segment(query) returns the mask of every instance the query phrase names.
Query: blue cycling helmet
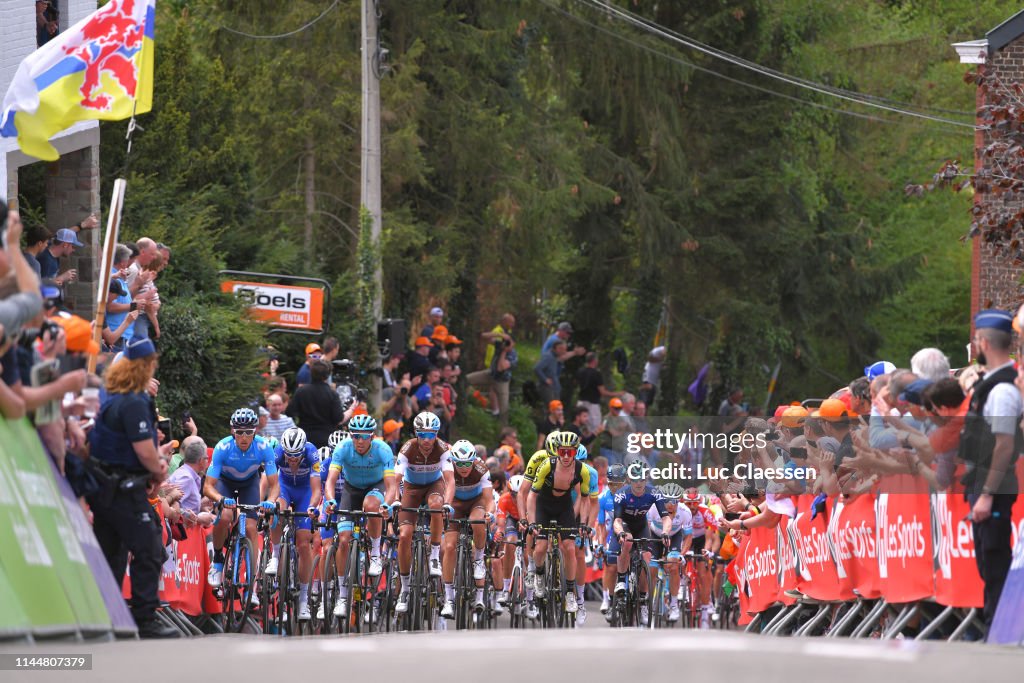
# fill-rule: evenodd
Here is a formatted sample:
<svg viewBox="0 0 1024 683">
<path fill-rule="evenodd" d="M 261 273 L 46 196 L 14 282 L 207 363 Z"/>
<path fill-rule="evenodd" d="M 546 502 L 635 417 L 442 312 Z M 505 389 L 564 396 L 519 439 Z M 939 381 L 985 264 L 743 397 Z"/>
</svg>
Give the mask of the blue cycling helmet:
<svg viewBox="0 0 1024 683">
<path fill-rule="evenodd" d="M 425 411 L 418 414 L 414 420 L 414 430 L 418 432 L 438 432 L 441 427 L 440 419 L 432 412 Z"/>
<path fill-rule="evenodd" d="M 367 414 L 361 414 L 352 417 L 349 421 L 348 426 L 348 430 L 351 432 L 373 432 L 376 430 L 377 426 L 376 420 L 371 416 Z"/>
<path fill-rule="evenodd" d="M 230 425 L 232 429 L 246 429 L 250 428 L 255 429 L 258 425 L 259 419 L 256 413 L 251 408 L 240 408 L 231 415 Z"/>
<path fill-rule="evenodd" d="M 577 448 L 576 460 L 580 460 L 583 461 L 587 460 L 588 456 L 588 451 L 586 447 L 581 443 Z"/>
</svg>

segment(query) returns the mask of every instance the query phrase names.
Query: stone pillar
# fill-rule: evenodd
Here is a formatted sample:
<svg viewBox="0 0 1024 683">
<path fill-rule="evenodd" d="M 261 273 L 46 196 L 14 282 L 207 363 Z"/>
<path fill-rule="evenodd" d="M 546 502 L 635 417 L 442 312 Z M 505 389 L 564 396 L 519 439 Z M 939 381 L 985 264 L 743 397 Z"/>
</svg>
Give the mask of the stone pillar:
<svg viewBox="0 0 1024 683">
<path fill-rule="evenodd" d="M 47 182 L 47 225 L 53 232 L 80 222 L 91 214 L 100 215 L 99 145 L 94 145 L 63 154 L 59 160 L 50 164 Z M 101 256 L 102 236 L 105 226 L 102 220 L 99 228 L 79 232 L 79 239 L 86 247 L 77 248 L 72 256 L 61 261 L 61 272 L 73 268 L 78 270 L 78 281 L 65 287 L 65 303 L 70 310 L 83 317 L 90 318 L 94 317 L 95 300 Z"/>
</svg>

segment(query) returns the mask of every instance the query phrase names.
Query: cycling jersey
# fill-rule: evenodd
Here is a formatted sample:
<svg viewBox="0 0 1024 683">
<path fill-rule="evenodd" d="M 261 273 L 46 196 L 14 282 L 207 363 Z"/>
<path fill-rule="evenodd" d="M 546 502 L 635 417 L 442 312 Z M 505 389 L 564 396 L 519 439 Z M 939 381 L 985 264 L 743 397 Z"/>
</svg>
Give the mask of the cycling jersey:
<svg viewBox="0 0 1024 683">
<path fill-rule="evenodd" d="M 648 484 L 642 495 L 637 496 L 628 485 L 624 487 L 614 497 L 614 519 L 621 519 L 628 529 L 633 530 L 643 529 L 646 525 L 646 518 L 648 511 L 652 506 L 656 507 L 659 516 L 668 516 L 663 496 Z"/>
<path fill-rule="evenodd" d="M 307 442 L 303 454 L 296 467 L 292 469 L 280 444 L 274 449 L 277 468 L 281 486 L 293 489 L 308 489 L 311 485 L 310 481 L 311 477 L 320 478 L 321 466 L 320 460 L 315 446 Z"/>
<path fill-rule="evenodd" d="M 265 473 L 269 476 L 278 474 L 274 450 L 262 436 L 255 436 L 252 443 L 247 451 L 243 452 L 238 448 L 233 436 L 228 436 L 221 440 L 214 449 L 210 465 L 207 471 L 207 476 L 218 479 L 225 479 L 234 482 L 245 482 L 257 477 L 259 473 L 259 467 L 263 464 Z"/>
<path fill-rule="evenodd" d="M 450 445 L 438 438 L 434 440 L 433 448 L 427 455 L 423 455 L 417 443 L 417 439 L 413 438 L 407 441 L 400 449 L 397 463 L 394 468 L 394 473 L 402 475 L 404 481 L 415 486 L 426 486 L 440 480 L 443 472 L 454 470 L 450 458 Z"/>
<path fill-rule="evenodd" d="M 511 491 L 507 491 L 500 496 L 497 504 L 498 518 L 508 518 L 517 521 L 521 518 L 516 501 L 516 496 L 511 493 Z"/>
<path fill-rule="evenodd" d="M 614 518 L 614 498 L 616 494 L 610 488 L 605 490 L 598 496 L 598 504 L 599 508 L 597 521 L 598 525 L 603 525 L 610 532 L 612 522 Z"/>
<path fill-rule="evenodd" d="M 699 538 L 704 536 L 707 529 L 717 531 L 718 526 L 715 518 L 713 514 L 707 506 L 700 504 L 696 510 L 691 512 L 693 533 L 694 538 Z M 683 504 L 679 507 L 685 507 Z"/>
<path fill-rule="evenodd" d="M 331 458 L 330 471 L 340 471 L 349 487 L 360 489 L 367 489 L 379 484 L 385 477 L 394 475 L 396 470 L 392 450 L 385 442 L 379 439 L 372 439 L 370 448 L 365 455 L 361 455 L 355 450 L 354 441 L 348 437 L 336 447 Z"/>
<path fill-rule="evenodd" d="M 550 459 L 550 457 L 546 450 L 537 450 L 530 458 L 526 466 L 523 476 L 526 481 L 533 482 L 536 477 L 536 473 L 538 469 L 544 461 Z"/>
<path fill-rule="evenodd" d="M 597 486 L 597 480 L 596 476 L 592 479 L 590 474 L 593 470 L 580 461 L 575 461 L 574 473 L 567 489 L 555 489 L 555 478 L 556 468 L 554 464 L 555 459 L 548 459 L 543 462 L 534 474 L 536 478 L 532 485 L 532 490 L 546 496 L 558 497 L 573 490 L 578 483 L 582 494 L 588 496 L 592 495 Z"/>
<path fill-rule="evenodd" d="M 591 491 L 588 497 L 592 499 L 597 499 L 599 496 L 599 488 L 596 483 L 598 480 L 598 474 L 595 468 L 594 468 L 588 463 L 584 463 L 584 468 L 589 470 L 590 481 L 595 483 L 591 486 Z M 576 492 L 574 488 L 571 492 L 571 497 L 574 504 L 576 500 Z"/>
<path fill-rule="evenodd" d="M 684 536 L 692 534 L 692 517 L 685 505 L 679 504 L 677 508 L 676 512 L 672 519 L 672 529 L 671 534 L 675 534 L 682 531 Z M 662 516 L 656 505 L 650 507 L 647 513 L 647 519 L 651 532 L 657 536 L 661 535 L 662 529 Z"/>
<path fill-rule="evenodd" d="M 472 500 L 480 496 L 484 490 L 493 488 L 490 477 L 489 468 L 477 458 L 473 467 L 465 477 L 461 476 L 459 468 L 454 468 L 455 499 L 465 501 Z"/>
</svg>

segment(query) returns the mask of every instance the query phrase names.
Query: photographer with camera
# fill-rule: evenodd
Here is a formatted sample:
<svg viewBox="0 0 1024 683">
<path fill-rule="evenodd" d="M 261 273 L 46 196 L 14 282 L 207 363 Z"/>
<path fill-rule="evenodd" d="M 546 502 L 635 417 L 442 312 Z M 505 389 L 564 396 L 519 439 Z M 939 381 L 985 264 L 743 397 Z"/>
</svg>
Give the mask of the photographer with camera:
<svg viewBox="0 0 1024 683">
<path fill-rule="evenodd" d="M 402 357 L 397 354 L 393 354 L 384 361 L 382 369 L 383 379 L 382 403 L 378 412 L 379 421 L 393 420 L 400 423 L 412 419 L 413 411 L 411 398 L 412 384 L 408 373 L 403 374 L 397 382 L 394 374 Z"/>
</svg>

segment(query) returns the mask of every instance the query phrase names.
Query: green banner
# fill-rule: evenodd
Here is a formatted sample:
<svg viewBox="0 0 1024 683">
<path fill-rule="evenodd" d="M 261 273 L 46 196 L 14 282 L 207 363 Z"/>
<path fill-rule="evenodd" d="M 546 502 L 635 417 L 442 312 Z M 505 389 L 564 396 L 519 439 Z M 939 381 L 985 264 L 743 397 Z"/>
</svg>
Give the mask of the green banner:
<svg viewBox="0 0 1024 683">
<path fill-rule="evenodd" d="M 17 591 L 7 575 L 2 563 L 0 563 L 0 602 L 3 606 L 0 610 L 0 637 L 9 637 L 21 634 L 31 633 L 31 625 L 29 619 L 19 601 Z M 0 548 L 4 547 L 0 542 Z"/>
<path fill-rule="evenodd" d="M 12 453 L 21 448 L 19 439 L 10 432 L 6 420 L 0 419 L 0 560 L 9 588 L 2 591 L 13 593 L 18 597 L 16 603 L 31 625 L 33 631 L 42 634 L 67 632 L 72 633 L 77 630 L 77 621 L 58 574 L 53 557 L 41 539 L 41 532 L 31 513 L 31 508 L 17 479 L 17 471 Z M 5 603 L 0 612 L 6 618 L 9 603 Z"/>
<path fill-rule="evenodd" d="M 15 422 L 0 420 L 0 443 L 11 444 L 6 453 L 15 472 L 14 481 L 25 501 L 39 531 L 38 539 L 45 545 L 72 609 L 78 626 L 85 631 L 110 631 L 111 619 L 75 532 L 65 510 L 63 500 L 52 478 L 52 470 L 35 430 L 26 419 Z M 41 595 L 33 590 L 36 599 Z"/>
</svg>

